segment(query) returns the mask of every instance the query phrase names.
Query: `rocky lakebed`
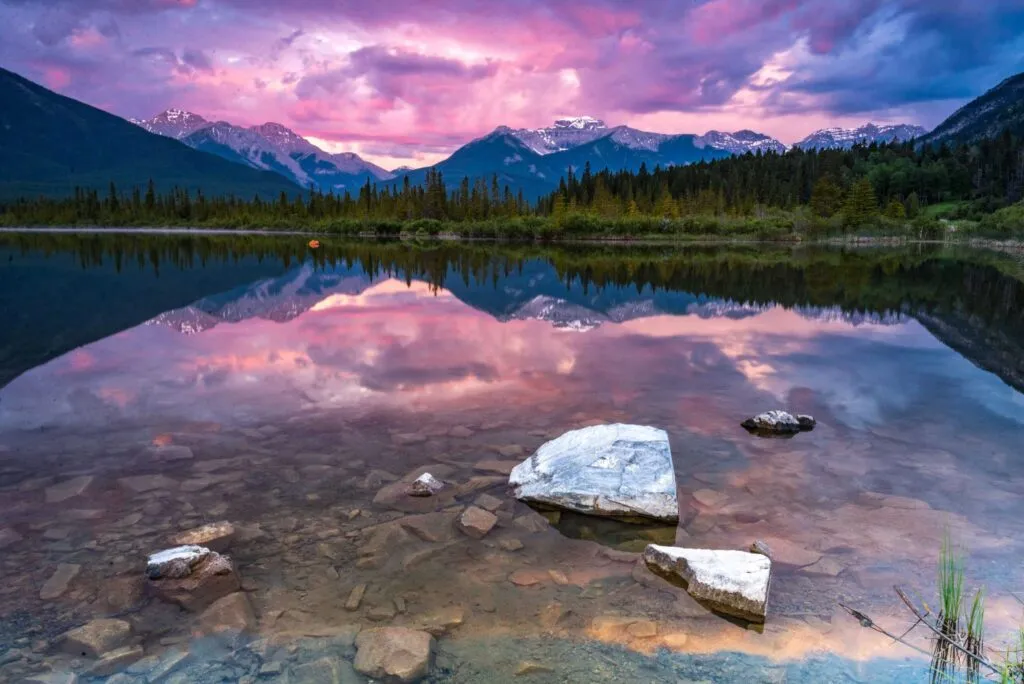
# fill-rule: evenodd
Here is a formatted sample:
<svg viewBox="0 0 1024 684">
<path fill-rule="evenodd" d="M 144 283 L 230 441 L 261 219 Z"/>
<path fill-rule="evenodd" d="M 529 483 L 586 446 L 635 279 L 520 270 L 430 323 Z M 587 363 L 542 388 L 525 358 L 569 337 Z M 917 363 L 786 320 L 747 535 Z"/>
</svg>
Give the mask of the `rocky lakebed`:
<svg viewBox="0 0 1024 684">
<path fill-rule="evenodd" d="M 2 604 L 0 679 L 30 682 L 205 682 L 734 681 L 738 671 L 749 681 L 780 681 L 808 668 L 854 676 L 858 650 L 881 648 L 836 608 L 836 596 L 878 604 L 873 578 L 907 570 L 857 558 L 838 529 L 833 538 L 795 543 L 773 524 L 772 493 L 756 485 L 716 488 L 713 474 L 695 475 L 695 488 L 679 492 L 669 433 L 657 428 L 578 418 L 572 430 L 540 426 L 524 431 L 501 420 L 420 426 L 415 432 L 384 428 L 375 420 L 349 422 L 340 429 L 302 420 L 231 430 L 219 424 L 131 427 L 87 434 L 52 435 L 46 452 L 32 453 L 33 442 L 3 444 L 10 456 L 3 468 Z M 867 493 L 847 506 L 867 524 L 885 528 L 886 518 L 926 522 L 934 511 L 912 499 Z M 897 668 L 918 666 L 904 653 L 896 653 Z M 57 454 L 74 442 L 74 458 Z"/>
</svg>

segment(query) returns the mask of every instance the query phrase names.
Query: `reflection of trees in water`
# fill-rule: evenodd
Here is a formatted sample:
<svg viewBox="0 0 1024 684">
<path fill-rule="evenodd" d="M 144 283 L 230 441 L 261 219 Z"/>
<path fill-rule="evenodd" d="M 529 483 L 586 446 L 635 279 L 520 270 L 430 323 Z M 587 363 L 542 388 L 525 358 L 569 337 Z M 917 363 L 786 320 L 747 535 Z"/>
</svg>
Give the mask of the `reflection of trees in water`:
<svg viewBox="0 0 1024 684">
<path fill-rule="evenodd" d="M 246 257 L 287 267 L 309 261 L 319 268 L 355 268 L 374 278 L 395 277 L 406 281 L 421 280 L 439 289 L 459 280 L 468 288 L 497 290 L 507 277 L 538 265 L 549 267 L 568 288 L 580 288 L 585 294 L 613 287 L 623 293 L 685 292 L 758 305 L 837 307 L 848 313 L 884 314 L 900 312 L 916 316 L 932 333 L 978 365 L 992 371 L 1017 388 L 1024 389 L 1024 268 L 1008 259 L 1000 261 L 988 253 L 953 254 L 935 247 L 849 251 L 810 248 L 792 249 L 769 245 L 737 247 L 705 246 L 679 248 L 668 246 L 548 246 L 490 243 L 412 243 L 396 241 L 328 242 L 311 251 L 304 236 L 210 234 L 194 235 L 36 233 L 0 235 L 0 248 L 8 247 L 15 254 L 36 256 L 72 252 L 83 268 L 112 264 L 119 273 L 143 270 L 215 268 L 233 265 Z"/>
</svg>

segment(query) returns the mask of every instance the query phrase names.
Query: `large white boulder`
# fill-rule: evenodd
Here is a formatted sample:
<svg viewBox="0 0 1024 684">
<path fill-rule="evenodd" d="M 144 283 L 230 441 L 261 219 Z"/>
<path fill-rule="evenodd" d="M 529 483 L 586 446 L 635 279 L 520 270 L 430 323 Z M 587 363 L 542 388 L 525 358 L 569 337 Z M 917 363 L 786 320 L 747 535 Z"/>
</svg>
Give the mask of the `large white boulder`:
<svg viewBox="0 0 1024 684">
<path fill-rule="evenodd" d="M 509 480 L 516 498 L 528 502 L 551 505 L 587 514 L 623 518 L 650 518 L 668 521 L 678 521 L 676 478 L 666 431 L 653 427 L 624 424 L 612 424 L 589 427 L 568 432 L 544 444 L 531 456 L 512 470 Z"/>
<path fill-rule="evenodd" d="M 648 566 L 664 575 L 677 576 L 686 582 L 688 593 L 714 610 L 760 624 L 765 621 L 771 569 L 771 561 L 766 555 L 736 550 L 693 549 L 650 544 L 646 548 L 643 556 Z"/>
</svg>

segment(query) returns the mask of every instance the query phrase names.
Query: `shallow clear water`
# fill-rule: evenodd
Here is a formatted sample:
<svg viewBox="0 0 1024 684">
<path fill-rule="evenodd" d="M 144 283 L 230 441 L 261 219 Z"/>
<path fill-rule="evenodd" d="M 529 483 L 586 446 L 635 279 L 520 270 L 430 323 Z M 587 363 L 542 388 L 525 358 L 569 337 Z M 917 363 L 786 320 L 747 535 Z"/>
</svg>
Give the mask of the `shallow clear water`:
<svg viewBox="0 0 1024 684">
<path fill-rule="evenodd" d="M 9 323 L 0 347 L 0 531 L 0 680 L 52 670 L 85 672 L 93 660 L 61 652 L 59 635 L 94 618 L 118 615 L 129 621 L 146 657 L 119 675 L 122 681 L 148 681 L 174 663 L 162 681 L 318 680 L 305 664 L 335 657 L 340 681 L 365 681 L 350 668 L 353 634 L 369 626 L 451 623 L 439 633 L 430 681 L 787 681 L 927 681 L 927 659 L 860 626 L 838 606 L 845 602 L 899 634 L 912 623 L 891 588 L 898 582 L 933 603 L 936 558 L 945 530 L 969 549 L 968 583 L 987 586 L 992 643 L 1022 617 L 1012 592 L 1021 586 L 1024 402 L 1023 268 L 1012 258 L 922 250 L 853 252 L 763 249 L 562 249 L 342 244 L 311 253 L 294 238 L 5 237 L 0 246 L 0 302 Z M 544 442 L 572 428 L 606 422 L 653 424 L 668 431 L 676 467 L 681 517 L 679 527 L 635 526 L 579 516 L 539 513 L 507 496 L 507 471 Z M 177 532 L 225 519 L 238 530 L 229 550 L 256 615 L 251 642 L 206 636 L 198 616 L 139 595 L 146 554 L 165 547 Z M 746 548 L 759 538 L 775 553 L 768 620 L 763 630 L 723 620 L 645 569 L 637 553 L 650 541 L 713 548 Z M 819 427 L 790 439 L 760 439 L 738 427 L 742 419 L 772 407 L 814 414 Z M 452 525 L 455 512 L 486 494 L 499 498 L 498 525 L 482 539 L 469 538 Z M 404 484 L 426 470 L 453 486 L 429 500 L 404 496 Z M 39 594 L 61 563 L 80 569 L 56 598 Z M 168 460 L 153 445 L 187 445 L 192 458 Z M 345 609 L 353 587 L 368 587 L 357 610 Z M 65 481 L 86 484 L 61 499 Z"/>
</svg>

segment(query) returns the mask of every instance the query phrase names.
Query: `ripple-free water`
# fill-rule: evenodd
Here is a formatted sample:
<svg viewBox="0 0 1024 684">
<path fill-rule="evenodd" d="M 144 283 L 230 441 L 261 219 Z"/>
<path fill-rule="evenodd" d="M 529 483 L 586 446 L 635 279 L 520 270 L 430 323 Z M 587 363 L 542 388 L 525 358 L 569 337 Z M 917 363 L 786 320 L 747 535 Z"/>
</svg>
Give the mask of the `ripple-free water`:
<svg viewBox="0 0 1024 684">
<path fill-rule="evenodd" d="M 311 252 L 296 238 L 107 236 L 4 235 L 0 240 L 0 298 L 7 324 L 0 346 L 0 546 L 0 679 L 13 680 L 51 670 L 85 672 L 92 660 L 59 653 L 59 635 L 94 618 L 118 615 L 130 622 L 147 658 L 117 676 L 143 682 L 177 661 L 162 681 L 294 681 L 317 670 L 302 665 L 330 658 L 341 681 L 364 681 L 350 667 L 355 632 L 382 625 L 432 626 L 438 637 L 431 681 L 871 682 L 927 680 L 927 660 L 853 621 L 837 604 L 853 605 L 898 634 L 912 623 L 891 587 L 902 583 L 933 603 L 936 558 L 946 530 L 968 549 L 968 585 L 987 585 L 991 643 L 1021 621 L 1012 593 L 1021 583 L 1024 404 L 1023 268 L 1011 258 L 933 250 L 843 252 L 806 249 L 560 248 L 342 243 Z M 577 515 L 535 511 L 507 496 L 507 471 L 545 441 L 574 427 L 610 421 L 657 425 L 669 433 L 677 472 L 681 517 L 678 527 L 632 526 Z M 164 547 L 177 532 L 225 519 L 239 530 L 230 550 L 258 620 L 251 642 L 203 637 L 196 616 L 139 595 L 146 554 Z M 744 549 L 759 538 L 776 554 L 767 625 L 757 631 L 713 615 L 636 561 L 645 542 Z M 745 417 L 775 407 L 816 415 L 818 428 L 787 440 L 757 439 L 738 426 Z M 451 517 L 484 494 L 500 499 L 498 525 L 480 541 L 458 532 Z M 402 485 L 426 470 L 452 484 L 445 495 L 428 499 L 406 497 Z M 42 600 L 39 590 L 61 563 L 81 566 L 60 596 Z M 162 461 L 149 446 L 187 445 L 193 458 Z M 48 489 L 84 477 L 80 493 L 56 502 Z M 368 585 L 358 610 L 344 607 L 353 587 Z"/>
</svg>

